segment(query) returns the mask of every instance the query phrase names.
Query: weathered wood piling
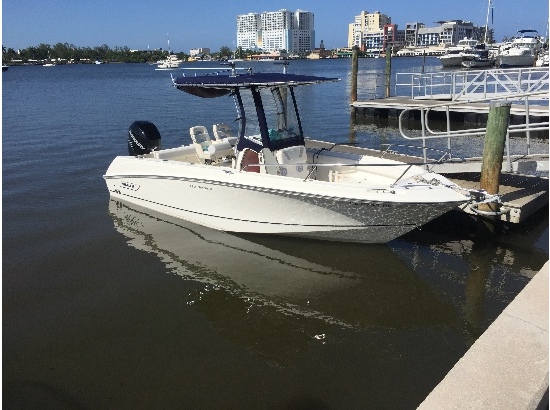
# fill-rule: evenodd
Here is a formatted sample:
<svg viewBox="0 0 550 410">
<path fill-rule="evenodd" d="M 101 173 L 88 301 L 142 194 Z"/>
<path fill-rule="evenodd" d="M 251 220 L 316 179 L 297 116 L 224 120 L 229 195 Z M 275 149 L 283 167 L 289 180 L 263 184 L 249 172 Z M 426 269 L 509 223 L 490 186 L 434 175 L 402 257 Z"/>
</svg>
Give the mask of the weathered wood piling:
<svg viewBox="0 0 550 410">
<path fill-rule="evenodd" d="M 352 50 L 352 60 L 351 83 L 351 88 L 350 97 L 352 106 L 352 110 L 354 108 L 353 103 L 357 101 L 357 87 L 358 81 L 357 83 L 358 69 L 358 60 L 359 48 L 355 45 Z"/>
<path fill-rule="evenodd" d="M 385 80 L 385 95 L 388 99 L 391 95 L 391 59 L 392 47 L 389 45 L 386 49 Z"/>
<path fill-rule="evenodd" d="M 506 138 L 510 115 L 511 102 L 491 101 L 490 106 L 484 143 L 484 147 L 482 161 L 480 183 L 480 188 L 485 190 L 489 194 L 499 194 L 499 184 L 504 153 Z M 495 203 L 480 204 L 478 210 L 486 212 L 499 212 L 499 204 Z"/>
<path fill-rule="evenodd" d="M 350 141 L 355 141 L 355 130 L 356 108 L 353 104 L 357 101 L 358 67 L 358 61 L 359 49 L 356 45 L 352 49 L 352 62 L 351 83 L 351 87 L 350 98 L 351 102 L 350 107 L 350 120 L 349 137 Z"/>
</svg>

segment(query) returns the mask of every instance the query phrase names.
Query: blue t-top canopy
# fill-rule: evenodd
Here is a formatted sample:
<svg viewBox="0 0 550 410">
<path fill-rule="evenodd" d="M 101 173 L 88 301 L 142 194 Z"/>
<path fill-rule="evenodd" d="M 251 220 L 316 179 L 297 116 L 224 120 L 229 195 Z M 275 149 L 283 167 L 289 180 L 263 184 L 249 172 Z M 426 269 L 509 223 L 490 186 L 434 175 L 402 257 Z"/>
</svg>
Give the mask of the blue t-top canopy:
<svg viewBox="0 0 550 410">
<path fill-rule="evenodd" d="M 209 98 L 221 96 L 230 93 L 233 89 L 238 88 L 266 87 L 285 86 L 294 86 L 339 81 L 338 78 L 321 77 L 306 75 L 275 73 L 247 73 L 234 75 L 224 74 L 211 74 L 199 76 L 179 77 L 173 81 L 174 86 L 180 90 L 205 98 Z"/>
</svg>

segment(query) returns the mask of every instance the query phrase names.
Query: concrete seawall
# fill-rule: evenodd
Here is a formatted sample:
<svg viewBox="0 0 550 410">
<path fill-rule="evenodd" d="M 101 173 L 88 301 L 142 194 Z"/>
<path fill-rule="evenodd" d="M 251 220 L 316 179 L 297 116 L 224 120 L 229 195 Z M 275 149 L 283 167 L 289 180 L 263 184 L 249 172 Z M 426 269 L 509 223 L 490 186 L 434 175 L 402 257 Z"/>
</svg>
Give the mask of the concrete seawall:
<svg viewBox="0 0 550 410">
<path fill-rule="evenodd" d="M 549 340 L 548 326 L 549 318 L 549 262 L 544 266 L 458 362 L 418 408 L 424 410 L 439 409 L 548 409 L 549 362 L 548 358 Z"/>
</svg>

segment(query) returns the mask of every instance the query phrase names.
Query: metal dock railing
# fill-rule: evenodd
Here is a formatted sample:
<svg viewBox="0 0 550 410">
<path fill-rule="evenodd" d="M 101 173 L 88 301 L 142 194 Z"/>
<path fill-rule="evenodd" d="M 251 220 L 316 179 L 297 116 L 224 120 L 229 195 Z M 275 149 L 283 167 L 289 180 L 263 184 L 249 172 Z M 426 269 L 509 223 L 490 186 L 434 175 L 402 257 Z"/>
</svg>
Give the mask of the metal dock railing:
<svg viewBox="0 0 550 410">
<path fill-rule="evenodd" d="M 542 91 L 546 91 L 546 96 L 541 96 L 542 100 L 548 100 L 549 82 L 549 70 L 545 68 L 516 68 L 512 69 L 462 70 L 431 73 L 397 73 L 394 88 L 394 95 L 417 99 L 451 100 L 451 101 L 468 100 L 480 98 L 498 98 L 502 95 Z"/>
</svg>

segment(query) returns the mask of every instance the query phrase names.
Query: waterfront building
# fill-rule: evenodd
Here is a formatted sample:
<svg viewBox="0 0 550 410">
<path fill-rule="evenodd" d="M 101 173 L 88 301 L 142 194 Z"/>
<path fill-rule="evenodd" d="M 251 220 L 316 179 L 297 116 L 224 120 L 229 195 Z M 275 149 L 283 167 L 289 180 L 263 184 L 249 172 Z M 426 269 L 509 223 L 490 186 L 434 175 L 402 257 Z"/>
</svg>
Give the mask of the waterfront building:
<svg viewBox="0 0 550 410">
<path fill-rule="evenodd" d="M 210 48 L 195 48 L 190 50 L 190 56 L 193 57 L 199 57 L 206 56 L 211 54 Z"/>
<path fill-rule="evenodd" d="M 415 22 L 406 24 L 405 35 L 405 45 L 411 47 L 446 47 L 458 44 L 458 41 L 466 38 L 475 39 L 479 41 L 483 41 L 485 36 L 485 27 L 481 27 L 475 26 L 471 21 L 455 20 L 437 21 L 438 26 L 434 27 L 426 27 L 424 23 Z M 488 30 L 488 34 L 487 39 L 490 44 L 493 40 L 493 30 Z"/>
<path fill-rule="evenodd" d="M 405 45 L 409 47 L 416 47 L 417 45 L 418 32 L 420 28 L 424 28 L 425 27 L 424 23 L 418 22 L 413 22 L 411 23 L 406 23 L 405 34 Z"/>
<path fill-rule="evenodd" d="M 366 52 L 368 56 L 374 56 L 378 55 L 382 52 L 384 43 L 384 32 L 381 28 L 377 30 L 370 30 L 364 33 L 363 40 L 363 44 L 362 51 Z"/>
<path fill-rule="evenodd" d="M 416 42 L 416 47 L 422 47 L 437 46 L 440 44 L 441 32 L 441 27 L 422 27 L 418 31 Z"/>
<path fill-rule="evenodd" d="M 261 50 L 270 52 L 284 50 L 291 53 L 303 53 L 314 49 L 315 39 L 314 18 L 314 14 L 310 12 L 299 10 L 294 12 L 283 9 L 275 12 L 252 13 L 237 16 L 237 47 L 253 50 Z"/>
<path fill-rule="evenodd" d="M 342 48 L 338 48 L 337 47 L 335 56 L 338 58 L 351 58 L 353 53 L 353 49 L 348 47 L 344 47 Z"/>
<path fill-rule="evenodd" d="M 470 39 L 476 37 L 476 28 L 472 22 L 459 20 L 452 20 L 450 21 L 441 21 L 437 22 L 441 26 L 441 31 L 440 44 L 449 46 L 458 44 L 458 41 L 468 37 Z"/>
<path fill-rule="evenodd" d="M 311 52 L 307 57 L 309 59 L 315 59 L 332 58 L 332 51 L 330 50 L 326 50 L 323 40 L 322 39 L 319 48 L 314 48 Z"/>
<path fill-rule="evenodd" d="M 247 14 L 237 16 L 237 47 L 240 47 L 245 50 L 253 50 L 261 48 L 261 17 L 259 13 L 249 13 Z"/>
<path fill-rule="evenodd" d="M 405 46 L 405 30 L 398 30 L 397 24 L 385 24 L 383 28 L 383 33 L 384 39 L 383 46 L 382 46 L 384 50 L 389 46 L 400 48 Z"/>
<path fill-rule="evenodd" d="M 362 11 L 360 15 L 355 16 L 355 19 L 353 23 L 349 24 L 348 31 L 348 47 L 358 46 L 362 50 L 368 49 L 370 47 L 366 45 L 367 41 L 370 45 L 379 43 L 378 37 L 382 35 L 384 26 L 391 23 L 391 18 L 388 16 L 377 11 L 370 13 L 367 11 Z"/>
</svg>

